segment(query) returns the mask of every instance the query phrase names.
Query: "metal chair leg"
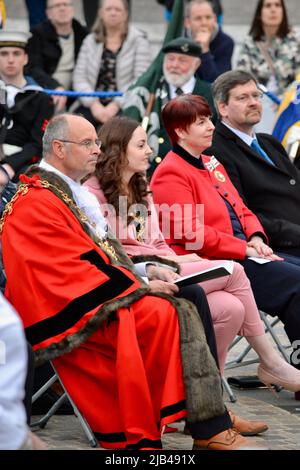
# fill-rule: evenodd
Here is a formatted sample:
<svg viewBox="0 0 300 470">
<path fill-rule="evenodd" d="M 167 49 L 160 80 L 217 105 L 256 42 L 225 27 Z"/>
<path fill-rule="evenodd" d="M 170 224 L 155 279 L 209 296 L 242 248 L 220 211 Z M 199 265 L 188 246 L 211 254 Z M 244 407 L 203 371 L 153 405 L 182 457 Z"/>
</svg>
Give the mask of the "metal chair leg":
<svg viewBox="0 0 300 470">
<path fill-rule="evenodd" d="M 222 382 L 223 386 L 227 393 L 231 402 L 234 403 L 237 401 L 237 397 L 236 396 L 232 390 L 226 378 L 223 375 L 222 380 Z"/>
</svg>

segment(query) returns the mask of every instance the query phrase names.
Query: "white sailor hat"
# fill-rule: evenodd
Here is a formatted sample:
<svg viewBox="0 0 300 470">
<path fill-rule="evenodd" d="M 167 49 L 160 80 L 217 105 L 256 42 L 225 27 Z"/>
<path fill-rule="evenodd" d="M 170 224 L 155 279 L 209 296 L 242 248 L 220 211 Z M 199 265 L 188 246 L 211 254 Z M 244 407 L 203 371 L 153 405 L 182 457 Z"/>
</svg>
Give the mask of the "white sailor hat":
<svg viewBox="0 0 300 470">
<path fill-rule="evenodd" d="M 0 47 L 19 47 L 25 49 L 28 41 L 31 36 L 31 33 L 27 32 L 15 31 L 4 30 L 0 30 Z"/>
</svg>

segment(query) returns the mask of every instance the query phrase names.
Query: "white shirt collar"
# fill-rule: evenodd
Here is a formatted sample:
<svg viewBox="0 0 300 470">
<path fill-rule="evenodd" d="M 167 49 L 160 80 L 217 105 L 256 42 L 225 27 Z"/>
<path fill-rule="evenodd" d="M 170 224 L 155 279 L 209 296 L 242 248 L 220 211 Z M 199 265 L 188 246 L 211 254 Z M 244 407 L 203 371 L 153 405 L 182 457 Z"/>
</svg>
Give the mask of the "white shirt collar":
<svg viewBox="0 0 300 470">
<path fill-rule="evenodd" d="M 87 188 L 79 183 L 70 178 L 53 166 L 42 159 L 39 166 L 45 170 L 52 172 L 56 174 L 60 177 L 67 183 L 71 190 L 76 203 L 79 207 L 96 226 L 96 228 L 89 224 L 90 228 L 101 238 L 105 238 L 107 235 L 107 224 L 105 219 L 101 211 L 101 209 L 97 199 L 95 195 L 89 192 Z"/>
<path fill-rule="evenodd" d="M 253 131 L 253 135 L 251 136 L 243 132 L 232 127 L 228 124 L 223 121 L 220 121 L 243 141 L 248 145 L 251 146 L 252 142 L 256 137 L 255 133 Z"/>
<path fill-rule="evenodd" d="M 192 93 L 195 87 L 196 81 L 196 79 L 193 75 L 185 84 L 180 87 L 183 91 L 183 93 Z M 177 96 L 176 91 L 176 89 L 179 87 L 169 84 L 170 94 L 170 98 L 172 99 L 176 97 Z"/>
</svg>

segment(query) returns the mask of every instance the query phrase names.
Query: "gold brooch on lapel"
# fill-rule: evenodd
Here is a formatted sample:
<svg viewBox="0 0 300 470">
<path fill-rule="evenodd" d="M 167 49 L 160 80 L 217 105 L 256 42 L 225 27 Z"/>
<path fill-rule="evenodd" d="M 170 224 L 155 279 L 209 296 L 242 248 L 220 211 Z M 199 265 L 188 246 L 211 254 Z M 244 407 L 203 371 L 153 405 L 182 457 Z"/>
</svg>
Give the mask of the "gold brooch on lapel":
<svg viewBox="0 0 300 470">
<path fill-rule="evenodd" d="M 225 183 L 226 179 L 224 175 L 224 174 L 217 170 L 213 172 L 215 173 L 214 174 L 217 180 L 223 183 L 224 181 Z"/>
</svg>

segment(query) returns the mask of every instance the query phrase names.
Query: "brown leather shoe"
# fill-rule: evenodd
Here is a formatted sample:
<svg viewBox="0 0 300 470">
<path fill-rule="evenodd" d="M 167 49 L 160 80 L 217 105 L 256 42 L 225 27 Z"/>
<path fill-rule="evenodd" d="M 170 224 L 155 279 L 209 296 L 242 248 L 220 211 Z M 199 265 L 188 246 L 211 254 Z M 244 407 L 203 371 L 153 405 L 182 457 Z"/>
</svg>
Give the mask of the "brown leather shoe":
<svg viewBox="0 0 300 470">
<path fill-rule="evenodd" d="M 206 440 L 202 439 L 201 440 L 197 439 L 194 440 L 193 450 L 268 450 L 268 448 L 262 446 L 255 442 L 256 441 L 251 442 L 251 440 L 244 437 L 232 429 L 228 429 Z"/>
<path fill-rule="evenodd" d="M 232 423 L 234 431 L 235 430 L 239 433 L 244 436 L 252 436 L 265 432 L 268 428 L 267 424 L 265 422 L 261 421 L 254 421 L 246 420 L 236 415 L 231 411 L 229 411 L 229 413 Z"/>
</svg>

